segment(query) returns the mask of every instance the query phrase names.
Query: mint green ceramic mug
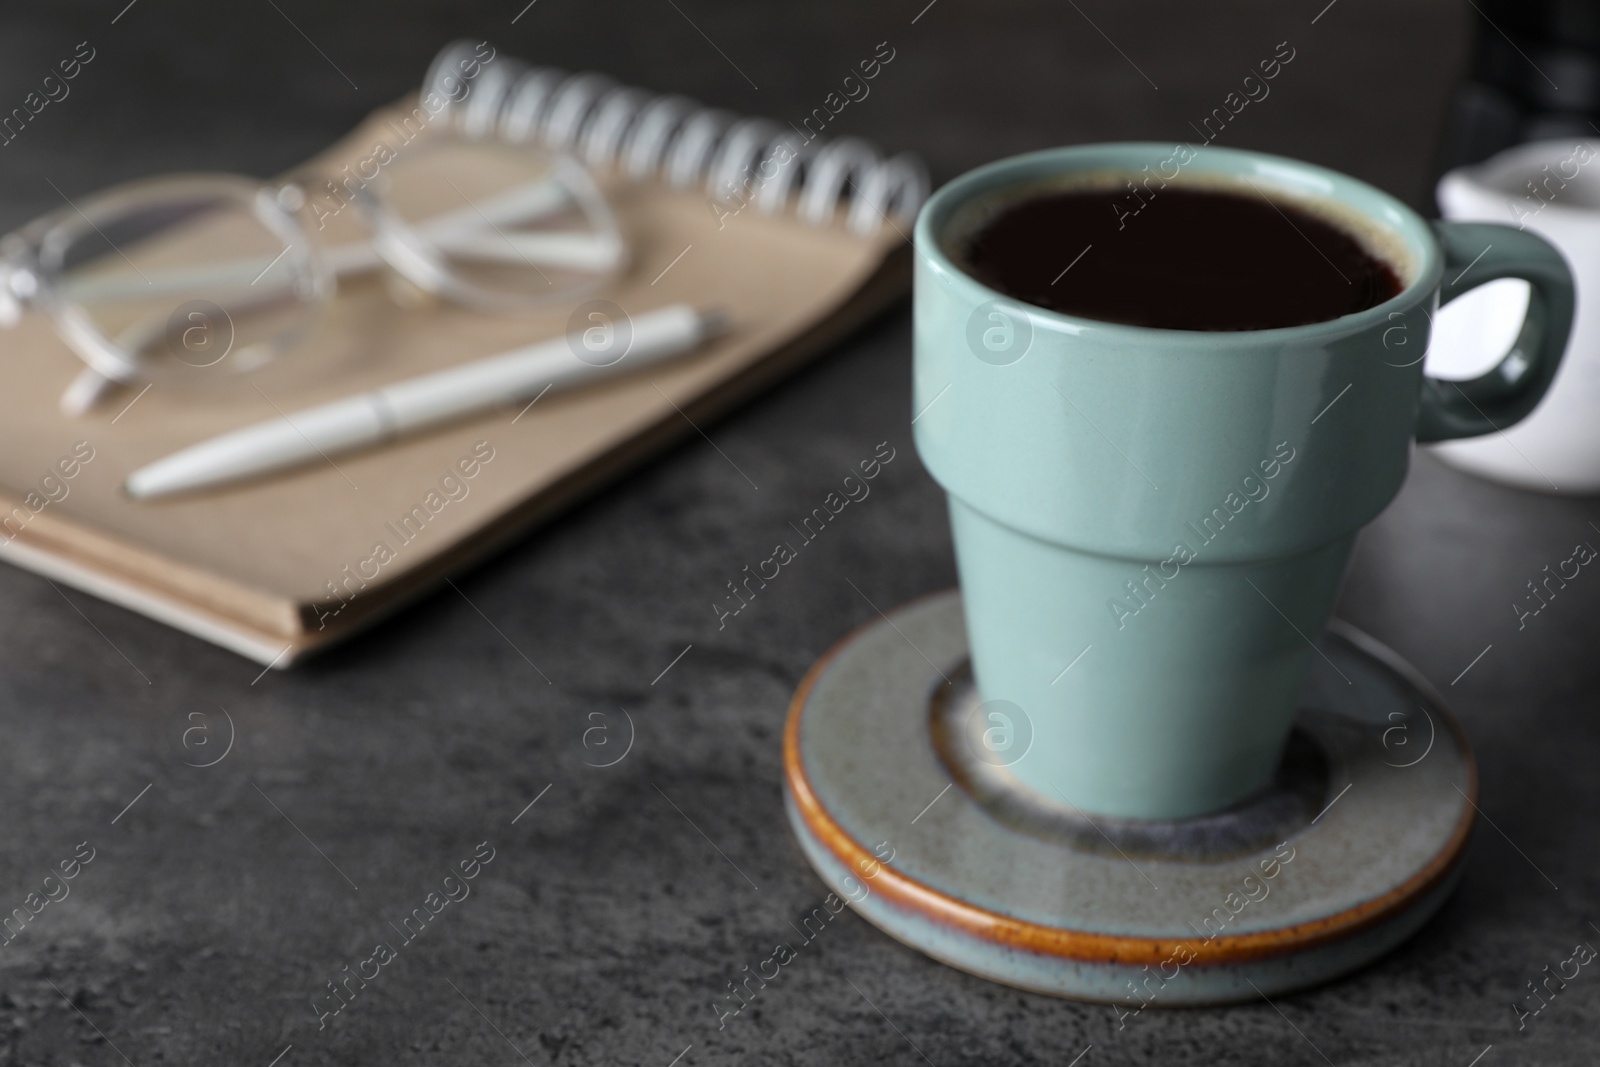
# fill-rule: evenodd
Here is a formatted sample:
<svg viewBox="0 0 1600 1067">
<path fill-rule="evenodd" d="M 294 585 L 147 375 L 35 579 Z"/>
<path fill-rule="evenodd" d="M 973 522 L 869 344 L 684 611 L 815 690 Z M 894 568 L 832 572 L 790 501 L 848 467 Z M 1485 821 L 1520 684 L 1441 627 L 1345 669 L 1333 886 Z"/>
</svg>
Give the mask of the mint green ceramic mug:
<svg viewBox="0 0 1600 1067">
<path fill-rule="evenodd" d="M 1403 482 L 1412 442 L 1487 434 L 1521 419 L 1538 403 L 1556 370 L 1574 313 L 1571 275 L 1557 251 L 1531 233 L 1494 225 L 1428 222 L 1387 194 L 1339 173 L 1280 157 L 1218 148 L 1129 143 L 1056 149 L 1002 160 L 945 185 L 924 207 L 916 225 L 914 436 L 922 461 L 947 492 L 974 672 L 981 698 L 1024 718 L 1032 744 L 1010 765 L 1019 785 L 1045 802 L 1121 818 L 1180 818 L 1222 810 L 1266 788 L 1277 765 L 1357 532 L 1389 503 Z M 1404 286 L 1398 296 L 1365 311 L 1310 325 L 1239 333 L 1187 332 L 1102 323 L 1022 304 L 980 284 L 959 266 L 951 228 L 985 199 L 1040 182 L 1082 180 L 1091 173 L 1130 176 L 1158 198 L 1161 182 L 1239 183 L 1341 220 L 1394 265 Z M 1530 281 L 1533 295 L 1519 341 L 1494 370 L 1469 382 L 1428 379 L 1421 368 L 1433 310 L 1467 290 L 1505 276 Z"/>
</svg>

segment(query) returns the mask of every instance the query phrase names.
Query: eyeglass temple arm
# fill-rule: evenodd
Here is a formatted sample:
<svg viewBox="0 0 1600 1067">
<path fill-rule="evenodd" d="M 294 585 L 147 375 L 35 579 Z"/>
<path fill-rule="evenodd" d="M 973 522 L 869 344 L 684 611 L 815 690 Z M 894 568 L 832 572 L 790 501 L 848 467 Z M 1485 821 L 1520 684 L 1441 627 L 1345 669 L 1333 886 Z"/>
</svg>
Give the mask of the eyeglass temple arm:
<svg viewBox="0 0 1600 1067">
<path fill-rule="evenodd" d="M 521 262 L 599 272 L 615 266 L 622 253 L 620 241 L 608 235 L 593 235 L 578 231 L 541 234 L 506 233 L 498 227 L 536 221 L 560 210 L 571 200 L 562 185 L 547 180 L 518 187 L 492 199 L 431 218 L 418 227 L 420 234 L 451 254 L 488 261 Z M 214 291 L 220 284 L 249 288 L 275 270 L 289 270 L 264 256 L 201 264 L 150 273 L 136 281 L 123 275 L 83 279 L 72 286 L 68 295 L 78 301 L 110 300 L 177 292 L 203 284 Z M 322 251 L 329 267 L 338 277 L 357 274 L 382 267 L 381 259 L 368 241 L 334 245 Z"/>
</svg>

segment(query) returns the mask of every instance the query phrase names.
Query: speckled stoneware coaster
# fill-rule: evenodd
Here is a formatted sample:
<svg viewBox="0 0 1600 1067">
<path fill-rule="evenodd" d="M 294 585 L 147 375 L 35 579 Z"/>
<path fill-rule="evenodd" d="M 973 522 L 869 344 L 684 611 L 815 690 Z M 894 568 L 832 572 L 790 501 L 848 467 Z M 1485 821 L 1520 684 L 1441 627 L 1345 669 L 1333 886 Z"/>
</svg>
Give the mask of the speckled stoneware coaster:
<svg viewBox="0 0 1600 1067">
<path fill-rule="evenodd" d="M 1173 821 L 1114 820 L 1017 792 L 1003 763 L 973 739 L 992 723 L 971 687 L 959 593 L 952 591 L 915 602 L 847 636 L 812 668 L 793 699 L 785 736 L 786 799 L 791 823 L 812 865 L 835 893 L 882 930 L 942 962 L 996 981 L 1044 993 L 1145 1007 L 1237 1001 L 1304 988 L 1358 968 L 1384 954 L 1419 929 L 1454 888 L 1475 812 L 1476 768 L 1461 731 L 1428 684 L 1396 654 L 1337 621 L 1322 640 L 1279 776 L 1263 795 L 1215 816 Z"/>
</svg>

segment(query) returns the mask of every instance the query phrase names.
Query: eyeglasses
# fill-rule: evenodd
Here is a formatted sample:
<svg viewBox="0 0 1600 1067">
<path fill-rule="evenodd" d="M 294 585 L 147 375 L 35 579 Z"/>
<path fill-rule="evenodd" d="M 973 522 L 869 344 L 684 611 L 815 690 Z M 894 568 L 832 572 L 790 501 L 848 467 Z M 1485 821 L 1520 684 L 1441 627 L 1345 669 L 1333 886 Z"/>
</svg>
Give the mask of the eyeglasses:
<svg viewBox="0 0 1600 1067">
<path fill-rule="evenodd" d="M 378 151 L 335 174 L 300 172 L 281 184 L 222 174 L 181 174 L 133 182 L 76 201 L 0 239 L 0 325 L 13 326 L 29 306 L 48 314 L 64 341 L 88 366 L 62 397 L 63 410 L 81 414 L 116 384 L 145 380 L 184 383 L 223 373 L 249 373 L 283 354 L 310 333 L 342 280 L 378 274 L 401 299 L 425 295 L 496 314 L 534 311 L 604 285 L 623 268 L 627 249 L 614 213 L 589 172 L 574 159 L 522 146 L 470 141 L 442 134 Z M 333 244 L 327 236 L 342 229 L 355 239 Z"/>
</svg>

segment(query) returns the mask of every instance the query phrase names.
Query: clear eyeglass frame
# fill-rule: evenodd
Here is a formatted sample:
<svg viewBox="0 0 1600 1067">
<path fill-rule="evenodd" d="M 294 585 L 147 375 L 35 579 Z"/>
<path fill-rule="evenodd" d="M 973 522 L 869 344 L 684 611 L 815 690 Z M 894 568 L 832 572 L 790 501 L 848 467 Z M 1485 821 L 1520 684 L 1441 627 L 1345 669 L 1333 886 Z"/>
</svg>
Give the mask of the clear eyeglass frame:
<svg viewBox="0 0 1600 1067">
<path fill-rule="evenodd" d="M 301 343 L 318 324 L 343 277 L 379 272 L 434 299 L 492 314 L 539 313 L 555 302 L 580 298 L 606 284 L 626 266 L 627 244 L 608 200 L 588 170 L 570 157 L 505 144 L 463 141 L 452 137 L 406 147 L 379 166 L 366 159 L 341 175 L 297 173 L 281 184 L 225 174 L 176 174 L 127 183 L 72 202 L 0 239 L 0 326 L 14 326 L 29 307 L 42 311 L 87 367 L 62 398 L 63 409 L 81 414 L 118 383 L 195 381 L 198 374 L 249 374 Z"/>
</svg>

